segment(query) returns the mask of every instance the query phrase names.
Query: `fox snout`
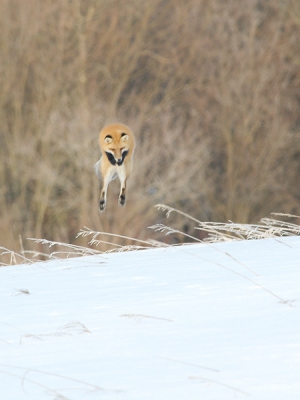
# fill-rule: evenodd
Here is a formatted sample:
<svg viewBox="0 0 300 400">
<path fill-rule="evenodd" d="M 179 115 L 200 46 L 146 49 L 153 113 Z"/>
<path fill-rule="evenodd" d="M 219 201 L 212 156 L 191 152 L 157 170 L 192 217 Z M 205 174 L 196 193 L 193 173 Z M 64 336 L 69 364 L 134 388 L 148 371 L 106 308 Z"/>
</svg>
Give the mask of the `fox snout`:
<svg viewBox="0 0 300 400">
<path fill-rule="evenodd" d="M 122 165 L 125 158 L 128 153 L 128 151 L 123 151 L 122 155 L 121 157 L 117 157 L 113 154 L 107 151 L 106 154 L 108 159 L 112 165 L 116 165 L 120 166 Z"/>
<path fill-rule="evenodd" d="M 121 158 L 117 158 L 116 156 L 116 162 L 118 165 L 118 166 L 122 165 L 124 160 L 128 153 L 128 150 L 123 150 L 121 156 Z"/>
</svg>

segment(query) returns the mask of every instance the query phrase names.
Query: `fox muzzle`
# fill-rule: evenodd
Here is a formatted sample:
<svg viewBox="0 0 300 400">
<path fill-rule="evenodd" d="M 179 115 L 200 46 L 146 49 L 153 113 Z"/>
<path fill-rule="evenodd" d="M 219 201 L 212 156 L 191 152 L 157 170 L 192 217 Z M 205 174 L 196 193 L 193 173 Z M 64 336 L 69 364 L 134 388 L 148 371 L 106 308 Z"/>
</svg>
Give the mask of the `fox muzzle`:
<svg viewBox="0 0 300 400">
<path fill-rule="evenodd" d="M 122 158 L 116 159 L 113 154 L 109 152 L 105 152 L 106 155 L 109 161 L 112 165 L 116 165 L 121 166 L 123 163 L 125 158 L 128 154 L 128 150 L 124 150 L 122 154 Z"/>
</svg>

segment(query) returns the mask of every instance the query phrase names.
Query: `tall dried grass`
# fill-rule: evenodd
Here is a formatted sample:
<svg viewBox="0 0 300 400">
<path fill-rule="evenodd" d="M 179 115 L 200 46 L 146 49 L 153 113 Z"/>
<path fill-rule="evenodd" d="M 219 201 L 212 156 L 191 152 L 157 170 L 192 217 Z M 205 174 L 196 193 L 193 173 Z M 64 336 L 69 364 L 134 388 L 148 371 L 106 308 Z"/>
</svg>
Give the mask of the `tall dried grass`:
<svg viewBox="0 0 300 400">
<path fill-rule="evenodd" d="M 136 250 L 142 250 L 152 248 L 173 246 L 185 244 L 204 243 L 225 254 L 236 262 L 256 275 L 258 274 L 227 253 L 212 245 L 215 243 L 227 241 L 248 240 L 256 240 L 270 238 L 275 238 L 278 240 L 283 237 L 300 235 L 300 225 L 292 222 L 291 219 L 299 220 L 300 216 L 278 213 L 273 214 L 277 217 L 261 219 L 260 224 L 246 224 L 234 223 L 230 220 L 228 223 L 212 222 L 205 222 L 198 220 L 192 216 L 167 205 L 159 204 L 155 208 L 164 212 L 166 218 L 168 218 L 168 224 L 158 223 L 148 228 L 155 232 L 156 236 L 159 240 L 150 238 L 146 240 L 112 233 L 95 231 L 89 228 L 85 227 L 78 232 L 77 238 L 87 238 L 88 242 L 86 246 L 81 246 L 70 243 L 51 241 L 47 239 L 30 238 L 35 243 L 44 245 L 47 251 L 42 253 L 36 250 L 25 250 L 21 242 L 21 253 L 1 247 L 0 248 L 0 266 L 14 265 L 22 263 L 30 264 L 40 259 L 60 259 L 85 256 L 90 255 L 100 255 L 104 253 L 129 251 Z M 180 216 L 186 221 L 191 222 L 192 226 L 191 233 L 179 230 L 176 224 L 170 223 L 170 215 Z M 176 238 L 177 243 L 167 240 L 170 236 Z M 199 230 L 202 234 L 199 238 Z"/>
<path fill-rule="evenodd" d="M 299 63 L 300 3 L 293 0 L 242 0 L 238 3 L 227 0 L 155 0 L 150 2 L 110 0 L 38 1 L 2 0 L 0 4 L 0 158 L 0 242 L 3 247 L 20 251 L 20 235 L 26 249 L 34 249 L 30 242 L 24 242 L 27 237 L 46 238 L 51 241 L 73 243 L 80 228 L 88 225 L 91 229 L 144 240 L 156 236 L 144 227 L 158 223 L 162 220 L 152 207 L 158 202 L 169 204 L 202 220 L 225 222 L 229 219 L 242 223 L 253 223 L 274 210 L 299 215 L 300 128 L 299 109 L 300 71 Z M 93 165 L 99 157 L 97 135 L 103 125 L 115 121 L 127 123 L 136 134 L 137 144 L 134 171 L 129 183 L 128 202 L 124 209 L 117 206 L 117 185 L 110 186 L 106 214 L 98 214 L 98 181 L 93 172 Z M 188 221 L 178 219 L 176 223 L 179 230 L 189 234 L 192 227 Z M 133 241 L 123 238 L 121 245 L 130 245 Z M 82 246 L 87 241 L 83 238 L 75 243 Z M 41 244 L 37 250 L 42 254 L 45 250 Z"/>
</svg>

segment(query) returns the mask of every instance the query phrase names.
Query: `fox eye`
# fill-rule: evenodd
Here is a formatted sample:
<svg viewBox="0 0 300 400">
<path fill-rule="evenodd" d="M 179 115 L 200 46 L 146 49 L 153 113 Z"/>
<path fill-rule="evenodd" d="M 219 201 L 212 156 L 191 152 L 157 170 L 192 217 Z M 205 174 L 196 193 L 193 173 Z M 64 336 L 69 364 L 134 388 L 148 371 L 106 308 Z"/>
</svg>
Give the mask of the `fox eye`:
<svg viewBox="0 0 300 400">
<path fill-rule="evenodd" d="M 113 140 L 112 136 L 111 135 L 107 135 L 104 140 L 106 144 L 107 143 L 111 143 Z"/>
<path fill-rule="evenodd" d="M 126 133 L 122 133 L 121 136 L 122 141 L 127 141 L 129 137 Z"/>
</svg>

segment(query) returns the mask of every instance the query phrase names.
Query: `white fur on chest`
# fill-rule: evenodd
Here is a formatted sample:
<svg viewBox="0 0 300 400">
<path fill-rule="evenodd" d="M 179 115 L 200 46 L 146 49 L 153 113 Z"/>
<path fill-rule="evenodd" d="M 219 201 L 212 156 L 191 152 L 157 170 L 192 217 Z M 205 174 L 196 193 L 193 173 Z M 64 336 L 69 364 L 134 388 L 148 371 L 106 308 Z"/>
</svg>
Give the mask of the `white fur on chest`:
<svg viewBox="0 0 300 400">
<path fill-rule="evenodd" d="M 120 181 L 123 182 L 125 179 L 126 174 L 125 173 L 125 168 L 123 163 L 121 166 L 115 166 L 111 165 L 107 171 L 107 178 L 108 182 L 110 182 L 116 178 L 118 176 Z"/>
<path fill-rule="evenodd" d="M 107 180 L 107 184 L 113 180 L 118 176 L 121 182 L 125 181 L 126 176 L 125 167 L 123 163 L 121 166 L 115 165 L 110 165 L 107 171 L 105 179 Z M 101 161 L 102 157 L 94 166 L 95 172 L 99 179 L 103 180 L 100 169 Z"/>
</svg>

